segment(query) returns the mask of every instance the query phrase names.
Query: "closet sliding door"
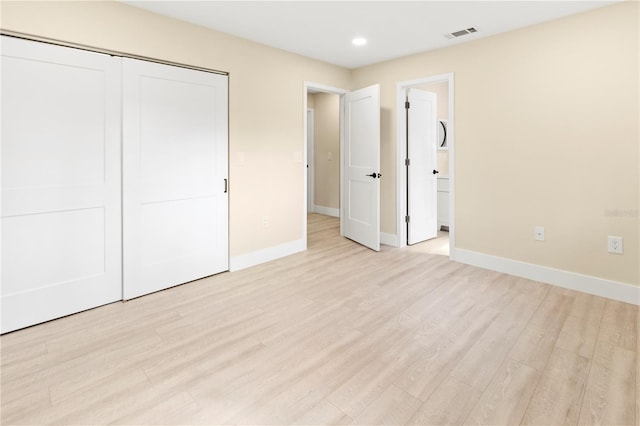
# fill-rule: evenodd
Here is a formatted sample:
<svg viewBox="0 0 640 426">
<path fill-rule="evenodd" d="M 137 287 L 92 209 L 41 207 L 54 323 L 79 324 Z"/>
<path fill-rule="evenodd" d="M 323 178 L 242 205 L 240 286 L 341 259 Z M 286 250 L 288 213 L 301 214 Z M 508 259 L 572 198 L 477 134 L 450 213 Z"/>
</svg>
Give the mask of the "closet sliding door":
<svg viewBox="0 0 640 426">
<path fill-rule="evenodd" d="M 128 299 L 228 270 L 227 117 L 227 76 L 2 36 L 1 109 L 2 132 L 1 137 L 0 267 L 1 333 L 8 332 L 119 300 Z"/>
<path fill-rule="evenodd" d="M 1 202 L 0 207 L 2 333 L 7 332 L 122 299 L 121 258 L 120 59 L 105 55 L 2 36 L 1 123 Z"/>
<path fill-rule="evenodd" d="M 228 270 L 228 224 L 227 163 L 228 117 L 227 113 L 228 85 L 227 76 L 126 58 L 123 61 L 123 237 L 124 299 L 129 299 Z"/>
</svg>

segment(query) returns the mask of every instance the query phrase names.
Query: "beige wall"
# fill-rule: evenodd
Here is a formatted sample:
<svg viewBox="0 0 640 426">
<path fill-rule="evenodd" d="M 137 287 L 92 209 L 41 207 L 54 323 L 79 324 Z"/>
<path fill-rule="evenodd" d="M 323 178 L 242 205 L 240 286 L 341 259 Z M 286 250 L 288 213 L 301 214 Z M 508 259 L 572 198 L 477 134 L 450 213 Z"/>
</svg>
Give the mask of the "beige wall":
<svg viewBox="0 0 640 426">
<path fill-rule="evenodd" d="M 339 109 L 340 99 L 339 95 L 323 93 L 315 93 L 314 98 L 314 158 L 315 172 L 314 187 L 315 205 L 335 209 L 339 209 L 340 169 L 340 146 Z"/>
<path fill-rule="evenodd" d="M 639 73 L 638 2 L 624 2 L 593 11 L 460 45 L 355 70 L 353 74 L 354 88 L 381 82 L 382 109 L 395 116 L 396 82 L 455 72 L 455 215 L 456 244 L 459 248 L 631 284 L 639 284 Z M 395 120 L 382 120 L 383 175 L 390 177 L 382 180 L 382 231 L 395 234 Z M 607 254 L 607 235 L 624 236 L 625 255 Z M 536 225 L 545 226 L 546 242 L 534 242 L 533 231 Z"/>
<path fill-rule="evenodd" d="M 230 184 L 230 255 L 235 256 L 301 239 L 303 230 L 303 178 L 306 163 L 299 161 L 304 148 L 303 109 L 304 80 L 339 87 L 350 88 L 350 74 L 348 70 L 165 17 L 115 2 L 18 2 L 2 1 L 1 29 L 78 44 L 230 72 L 229 98 Z M 268 217 L 269 227 L 262 226 L 264 217 Z"/>
</svg>

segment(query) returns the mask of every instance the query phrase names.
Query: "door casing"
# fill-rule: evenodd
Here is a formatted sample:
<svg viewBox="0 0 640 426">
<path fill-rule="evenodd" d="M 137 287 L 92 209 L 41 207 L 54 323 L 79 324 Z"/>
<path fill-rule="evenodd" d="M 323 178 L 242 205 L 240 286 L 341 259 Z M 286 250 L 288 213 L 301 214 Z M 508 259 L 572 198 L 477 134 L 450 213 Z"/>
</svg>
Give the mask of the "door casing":
<svg viewBox="0 0 640 426">
<path fill-rule="evenodd" d="M 314 189 L 315 180 L 314 176 L 315 172 L 314 157 L 314 151 L 315 113 L 313 109 L 307 107 L 307 111 L 306 118 L 307 116 L 306 131 L 306 156 L 305 156 L 307 163 L 307 181 L 306 185 L 307 193 L 307 207 L 308 213 L 314 212 L 314 204 L 315 200 Z"/>
</svg>

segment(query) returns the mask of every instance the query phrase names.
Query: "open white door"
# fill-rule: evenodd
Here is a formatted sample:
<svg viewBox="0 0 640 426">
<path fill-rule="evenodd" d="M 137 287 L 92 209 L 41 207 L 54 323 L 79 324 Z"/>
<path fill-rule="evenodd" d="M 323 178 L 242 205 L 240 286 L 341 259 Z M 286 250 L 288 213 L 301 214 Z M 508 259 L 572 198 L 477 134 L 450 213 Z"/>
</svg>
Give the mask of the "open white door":
<svg viewBox="0 0 640 426">
<path fill-rule="evenodd" d="M 343 213 L 341 217 L 344 236 L 376 251 L 380 251 L 380 96 L 380 89 L 378 84 L 369 87 L 344 94 L 343 144 L 343 151 L 344 165 L 342 177 L 342 199 Z"/>
<path fill-rule="evenodd" d="M 409 161 L 407 168 L 407 207 L 408 211 L 407 236 L 408 244 L 413 244 L 437 237 L 437 116 L 437 98 L 435 93 L 411 88 L 408 92 L 407 115 L 407 157 Z"/>
<path fill-rule="evenodd" d="M 227 172 L 227 117 L 228 81 L 227 76 L 125 58 L 123 62 L 123 214 L 124 258 L 123 291 L 125 300 L 228 270 L 228 196 L 226 188 Z"/>
<path fill-rule="evenodd" d="M 121 299 L 120 104 L 120 59 L 106 55 L 2 36 L 1 41 L 2 62 L 1 67 L 1 200 L 1 333 L 7 332 L 91 308 Z"/>
</svg>

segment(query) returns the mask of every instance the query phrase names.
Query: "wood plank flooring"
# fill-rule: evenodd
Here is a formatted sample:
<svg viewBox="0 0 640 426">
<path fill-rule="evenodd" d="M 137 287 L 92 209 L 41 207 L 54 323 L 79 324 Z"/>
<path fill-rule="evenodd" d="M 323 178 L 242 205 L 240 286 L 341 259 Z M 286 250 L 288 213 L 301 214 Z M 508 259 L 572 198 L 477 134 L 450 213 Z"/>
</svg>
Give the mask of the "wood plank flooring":
<svg viewBox="0 0 640 426">
<path fill-rule="evenodd" d="M 639 424 L 638 307 L 448 261 L 447 257 L 423 253 L 419 246 L 403 249 L 386 247 L 378 254 L 340 237 L 338 219 L 310 214 L 308 251 L 238 272 L 222 274 L 123 303 L 116 303 L 1 336 L 1 424 L 258 424 L 262 425 L 431 424 L 600 424 L 635 425 Z"/>
</svg>

